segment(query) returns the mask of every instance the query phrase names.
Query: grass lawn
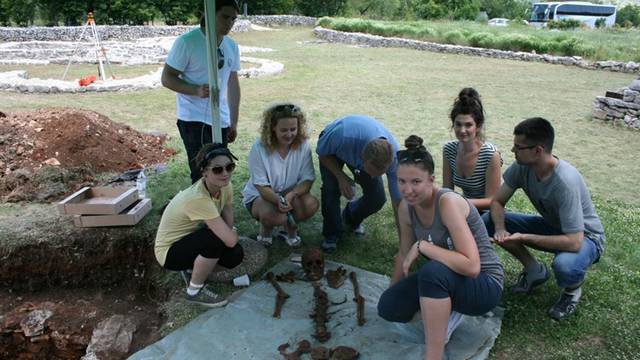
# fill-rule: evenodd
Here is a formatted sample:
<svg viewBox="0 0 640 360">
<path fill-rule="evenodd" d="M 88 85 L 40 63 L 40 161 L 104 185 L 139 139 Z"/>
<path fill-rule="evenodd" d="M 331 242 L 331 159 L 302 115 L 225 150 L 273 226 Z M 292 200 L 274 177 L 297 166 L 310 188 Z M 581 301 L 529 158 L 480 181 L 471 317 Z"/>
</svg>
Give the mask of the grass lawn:
<svg viewBox="0 0 640 360">
<path fill-rule="evenodd" d="M 555 301 L 559 290 L 551 280 L 531 298 L 505 293 L 503 301 L 507 308 L 501 334 L 491 354 L 491 358 L 560 359 L 632 359 L 638 357 L 640 325 L 640 249 L 640 201 L 636 187 L 640 178 L 640 133 L 589 119 L 594 96 L 629 84 L 634 75 L 593 71 L 564 66 L 421 52 L 405 49 L 364 48 L 342 45 L 309 43 L 315 39 L 308 28 L 287 28 L 277 31 L 234 34 L 240 45 L 270 47 L 277 51 L 258 55 L 286 64 L 284 74 L 274 77 L 241 80 L 242 94 L 240 136 L 231 147 L 241 160 L 233 181 L 238 195 L 248 177 L 246 157 L 258 131 L 260 111 L 273 100 L 295 100 L 308 112 L 313 144 L 324 126 L 335 118 L 350 113 L 363 113 L 379 118 L 402 141 L 410 134 L 421 135 L 436 159 L 436 176 L 440 180 L 441 146 L 454 137 L 447 119 L 452 101 L 462 87 L 473 86 L 482 94 L 487 115 L 487 137 L 502 150 L 506 168 L 514 159 L 510 151 L 513 125 L 526 117 L 542 116 L 552 120 L 557 132 L 554 153 L 576 166 L 584 175 L 606 229 L 607 253 L 590 272 L 577 316 L 565 323 L 555 323 L 545 313 Z M 173 93 L 163 88 L 141 92 L 55 95 L 30 95 L 4 92 L 0 98 L 0 111 L 13 111 L 52 106 L 72 106 L 95 110 L 142 131 L 159 130 L 174 135 L 173 146 L 181 148 L 175 125 L 175 101 Z M 382 211 L 365 221 L 369 235 L 363 239 L 348 238 L 339 244 L 341 250 L 329 258 L 381 273 L 390 274 L 397 245 L 391 208 L 388 204 Z M 189 183 L 184 155 L 180 154 L 167 173 L 150 181 L 149 192 L 157 207 Z M 203 310 L 170 300 L 164 307 L 169 317 L 167 331 L 182 324 Z M 300 229 L 305 246 L 320 245 L 321 217 L 317 214 Z M 235 199 L 236 217 L 241 234 L 253 236 L 259 229 L 242 207 L 239 194 Z M 507 283 L 514 281 L 520 269 L 513 259 L 499 251 L 507 272 Z M 276 263 L 291 251 L 283 245 L 275 244 L 270 250 L 270 264 Z M 514 209 L 528 211 L 533 209 L 519 192 L 510 205 Z M 174 274 L 157 279 L 177 288 L 182 283 Z M 315 182 L 312 192 L 319 196 L 320 183 Z M 220 290 L 231 290 L 227 285 L 221 285 Z"/>
<path fill-rule="evenodd" d="M 22 70 L 26 70 L 28 78 L 55 79 L 61 81 L 67 65 L 57 64 L 51 64 L 49 65 L 4 65 L 0 67 L 1 71 Z M 149 65 L 129 66 L 112 64 L 111 67 L 116 78 L 121 79 L 131 78 L 149 74 L 155 72 L 162 65 Z M 66 76 L 65 80 L 71 81 L 75 79 L 79 79 L 91 75 L 98 77 L 98 64 L 74 64 L 72 63 Z M 111 77 L 111 72 L 105 63 L 104 67 L 106 75 Z"/>
<path fill-rule="evenodd" d="M 473 21 L 427 20 L 413 21 L 387 21 L 362 19 L 324 18 L 320 21 L 322 26 L 342 31 L 371 33 L 376 35 L 402 37 L 440 43 L 506 50 L 542 53 L 569 56 L 580 56 L 594 60 L 640 61 L 640 32 L 636 29 L 595 29 L 581 28 L 566 30 L 537 29 L 533 27 L 513 22 L 508 27 L 498 27 Z"/>
</svg>

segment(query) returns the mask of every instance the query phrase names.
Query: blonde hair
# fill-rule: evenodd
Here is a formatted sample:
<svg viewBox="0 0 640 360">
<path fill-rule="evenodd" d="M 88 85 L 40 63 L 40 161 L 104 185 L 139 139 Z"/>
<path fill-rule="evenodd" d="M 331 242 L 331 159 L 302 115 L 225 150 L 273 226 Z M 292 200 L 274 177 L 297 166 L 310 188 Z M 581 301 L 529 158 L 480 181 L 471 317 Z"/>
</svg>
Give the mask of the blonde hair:
<svg viewBox="0 0 640 360">
<path fill-rule="evenodd" d="M 369 141 L 365 146 L 363 150 L 362 155 L 364 161 L 371 161 L 373 166 L 380 170 L 384 170 L 390 165 L 393 160 L 393 150 L 391 144 L 385 139 L 380 138 Z"/>
<path fill-rule="evenodd" d="M 279 120 L 285 118 L 296 118 L 298 130 L 296 137 L 292 143 L 290 148 L 294 149 L 301 145 L 308 137 L 306 123 L 306 116 L 299 106 L 288 102 L 283 103 L 276 103 L 271 105 L 263 112 L 261 126 L 261 140 L 263 145 L 271 152 L 275 151 L 277 144 L 277 138 L 273 130 L 276 126 Z"/>
</svg>

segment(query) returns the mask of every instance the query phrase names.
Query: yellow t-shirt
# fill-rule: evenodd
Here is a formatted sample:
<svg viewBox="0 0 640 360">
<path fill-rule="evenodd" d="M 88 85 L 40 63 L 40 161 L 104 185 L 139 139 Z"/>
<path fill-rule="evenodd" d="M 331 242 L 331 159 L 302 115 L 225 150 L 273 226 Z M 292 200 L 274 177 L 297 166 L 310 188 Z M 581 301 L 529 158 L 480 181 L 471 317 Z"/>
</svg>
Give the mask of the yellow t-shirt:
<svg viewBox="0 0 640 360">
<path fill-rule="evenodd" d="M 171 245 L 187 235 L 199 230 L 202 226 L 205 220 L 215 219 L 220 216 L 222 210 L 225 205 L 231 206 L 233 193 L 231 183 L 221 189 L 219 198 L 212 197 L 205 187 L 201 178 L 194 184 L 178 193 L 171 201 L 164 212 L 156 235 L 155 244 L 155 255 L 160 265 L 164 266 L 166 259 L 167 253 Z"/>
</svg>

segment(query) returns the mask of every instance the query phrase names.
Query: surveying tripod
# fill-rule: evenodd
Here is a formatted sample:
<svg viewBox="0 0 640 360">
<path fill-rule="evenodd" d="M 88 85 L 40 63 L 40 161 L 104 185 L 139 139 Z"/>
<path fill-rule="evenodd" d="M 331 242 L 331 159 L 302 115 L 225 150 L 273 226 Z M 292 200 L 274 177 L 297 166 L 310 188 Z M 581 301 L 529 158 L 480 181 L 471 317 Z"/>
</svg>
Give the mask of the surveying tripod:
<svg viewBox="0 0 640 360">
<path fill-rule="evenodd" d="M 78 50 L 85 33 L 87 29 L 90 29 L 92 36 L 96 58 L 98 65 L 99 76 L 104 82 L 106 79 L 106 75 L 104 71 L 103 60 L 106 63 L 112 79 L 116 79 L 106 54 L 106 49 L 102 45 L 97 30 L 94 18 L 92 12 L 88 12 L 87 21 L 83 28 L 77 44 L 73 52 L 70 57 L 62 78 L 64 81 L 74 56 Z"/>
</svg>

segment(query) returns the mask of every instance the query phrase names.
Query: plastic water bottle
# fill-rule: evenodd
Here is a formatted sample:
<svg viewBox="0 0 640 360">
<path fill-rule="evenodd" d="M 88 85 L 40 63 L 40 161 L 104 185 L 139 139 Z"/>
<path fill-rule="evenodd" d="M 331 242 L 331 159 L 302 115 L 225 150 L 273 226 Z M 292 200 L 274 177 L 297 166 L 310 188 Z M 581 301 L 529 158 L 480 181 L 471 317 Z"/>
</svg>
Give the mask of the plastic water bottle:
<svg viewBox="0 0 640 360">
<path fill-rule="evenodd" d="M 136 186 L 138 193 L 139 198 L 141 199 L 146 198 L 146 177 L 144 173 L 144 169 L 142 169 L 139 173 L 136 180 Z"/>
</svg>

